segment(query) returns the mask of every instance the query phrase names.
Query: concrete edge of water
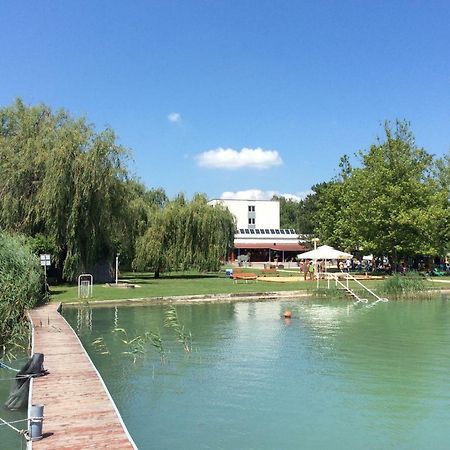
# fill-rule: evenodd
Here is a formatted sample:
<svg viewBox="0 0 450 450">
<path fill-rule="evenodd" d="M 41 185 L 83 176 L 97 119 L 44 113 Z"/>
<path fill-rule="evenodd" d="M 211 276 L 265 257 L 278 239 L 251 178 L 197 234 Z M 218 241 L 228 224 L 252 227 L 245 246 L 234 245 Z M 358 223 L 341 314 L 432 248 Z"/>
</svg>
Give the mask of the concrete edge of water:
<svg viewBox="0 0 450 450">
<path fill-rule="evenodd" d="M 64 302 L 61 306 L 78 306 L 83 305 L 95 307 L 108 306 L 139 305 L 160 305 L 174 303 L 182 304 L 197 303 L 225 303 L 245 301 L 252 301 L 256 302 L 260 301 L 282 299 L 302 298 L 315 296 L 314 292 L 302 291 L 280 291 L 278 292 L 272 292 L 229 294 L 208 294 L 181 296 L 147 297 L 126 299 L 81 301 Z"/>
<path fill-rule="evenodd" d="M 80 300 L 67 302 L 63 302 L 61 306 L 87 306 L 94 307 L 127 306 L 161 305 L 173 303 L 183 304 L 202 303 L 226 303 L 247 301 L 260 302 L 269 300 L 303 298 L 310 297 L 317 297 L 317 293 L 310 291 L 300 290 L 302 291 L 284 291 L 245 293 L 233 294 L 235 293 L 223 294 L 204 294 L 198 295 L 176 296 L 143 297 L 139 298 L 102 300 L 90 300 L 92 301 Z M 449 299 L 450 293 L 450 289 L 441 289 L 424 292 L 424 294 L 430 295 L 434 298 L 444 297 Z"/>
</svg>

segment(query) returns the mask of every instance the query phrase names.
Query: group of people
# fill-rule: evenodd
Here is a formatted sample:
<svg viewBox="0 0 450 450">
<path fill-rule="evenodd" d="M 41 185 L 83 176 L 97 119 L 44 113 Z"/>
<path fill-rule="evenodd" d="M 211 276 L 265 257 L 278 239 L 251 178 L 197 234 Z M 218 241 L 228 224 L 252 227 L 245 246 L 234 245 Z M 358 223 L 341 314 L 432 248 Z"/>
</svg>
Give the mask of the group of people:
<svg viewBox="0 0 450 450">
<path fill-rule="evenodd" d="M 318 262 L 315 267 L 314 261 L 310 260 L 311 261 L 305 260 L 307 261 L 300 261 L 299 265 L 300 269 L 300 271 L 304 276 L 304 280 L 307 280 L 309 277 L 309 280 L 313 280 L 315 271 L 316 272 L 325 272 L 325 261 Z"/>
</svg>

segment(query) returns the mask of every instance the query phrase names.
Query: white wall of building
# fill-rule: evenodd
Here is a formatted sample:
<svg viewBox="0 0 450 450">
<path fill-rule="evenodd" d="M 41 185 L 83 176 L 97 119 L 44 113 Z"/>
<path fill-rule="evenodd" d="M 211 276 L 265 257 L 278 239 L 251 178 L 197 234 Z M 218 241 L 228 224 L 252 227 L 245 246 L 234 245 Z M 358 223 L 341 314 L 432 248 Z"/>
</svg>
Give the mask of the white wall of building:
<svg viewBox="0 0 450 450">
<path fill-rule="evenodd" d="M 280 206 L 278 201 L 266 200 L 250 200 L 228 199 L 215 199 L 208 202 L 213 205 L 219 203 L 227 207 L 232 214 L 236 217 L 237 224 L 237 228 L 249 228 L 249 210 L 249 206 L 254 207 L 254 215 L 250 214 L 255 218 L 254 228 L 265 228 L 280 229 Z"/>
</svg>

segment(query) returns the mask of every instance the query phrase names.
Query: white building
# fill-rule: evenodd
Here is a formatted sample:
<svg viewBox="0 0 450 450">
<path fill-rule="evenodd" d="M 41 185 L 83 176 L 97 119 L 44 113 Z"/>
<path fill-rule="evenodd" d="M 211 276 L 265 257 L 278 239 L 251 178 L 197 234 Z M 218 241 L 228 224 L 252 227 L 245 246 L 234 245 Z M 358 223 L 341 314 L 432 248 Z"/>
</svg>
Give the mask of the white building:
<svg viewBox="0 0 450 450">
<path fill-rule="evenodd" d="M 250 254 L 252 261 L 272 261 L 276 258 L 280 261 L 284 261 L 295 257 L 296 254 L 305 250 L 305 246 L 299 241 L 299 236 L 294 229 L 280 229 L 280 205 L 278 201 L 272 200 L 251 200 L 229 199 L 213 199 L 208 203 L 212 205 L 220 204 L 228 208 L 231 213 L 235 216 L 237 229 L 234 240 L 234 250 L 230 257 L 233 260 L 241 255 Z"/>
</svg>

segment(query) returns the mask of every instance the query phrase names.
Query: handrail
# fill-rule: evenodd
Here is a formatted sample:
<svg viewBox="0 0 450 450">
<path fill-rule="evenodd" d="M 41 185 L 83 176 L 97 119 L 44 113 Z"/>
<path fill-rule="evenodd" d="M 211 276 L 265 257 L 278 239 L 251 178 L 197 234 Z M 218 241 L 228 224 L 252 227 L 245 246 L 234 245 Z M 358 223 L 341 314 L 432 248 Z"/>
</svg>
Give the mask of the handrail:
<svg viewBox="0 0 450 450">
<path fill-rule="evenodd" d="M 330 279 L 334 279 L 337 287 L 338 284 L 357 300 L 354 304 L 361 303 L 368 303 L 368 299 L 361 298 L 349 287 L 348 282 L 349 279 L 355 282 L 376 298 L 376 301 L 367 306 L 372 306 L 379 302 L 386 302 L 390 301 L 386 298 L 380 297 L 376 294 L 370 289 L 354 277 L 348 273 L 341 271 L 341 272 L 346 278 L 346 284 L 343 283 L 339 278 L 337 274 L 329 272 L 319 273 L 317 276 L 317 282 L 319 285 L 319 279 L 321 275 L 326 275 L 328 282 L 328 289 L 329 287 Z"/>
<path fill-rule="evenodd" d="M 381 301 L 382 302 L 386 302 L 390 301 L 386 298 L 382 298 L 380 297 L 376 294 L 373 291 L 363 284 L 353 276 L 348 273 L 345 273 L 347 280 L 350 279 L 358 284 L 362 287 L 368 292 L 376 298 L 377 300 L 374 304 L 377 302 Z"/>
<path fill-rule="evenodd" d="M 328 286 L 328 290 L 330 287 L 330 278 L 334 279 L 335 281 L 336 287 L 338 284 L 352 296 L 357 300 L 355 303 L 368 303 L 367 299 L 360 298 L 348 285 L 348 279 L 347 281 L 347 285 L 341 282 L 336 274 L 326 272 L 324 273 L 320 273 L 316 275 L 317 277 L 317 287 L 319 287 L 319 280 L 321 275 L 325 275 L 327 276 Z"/>
</svg>

